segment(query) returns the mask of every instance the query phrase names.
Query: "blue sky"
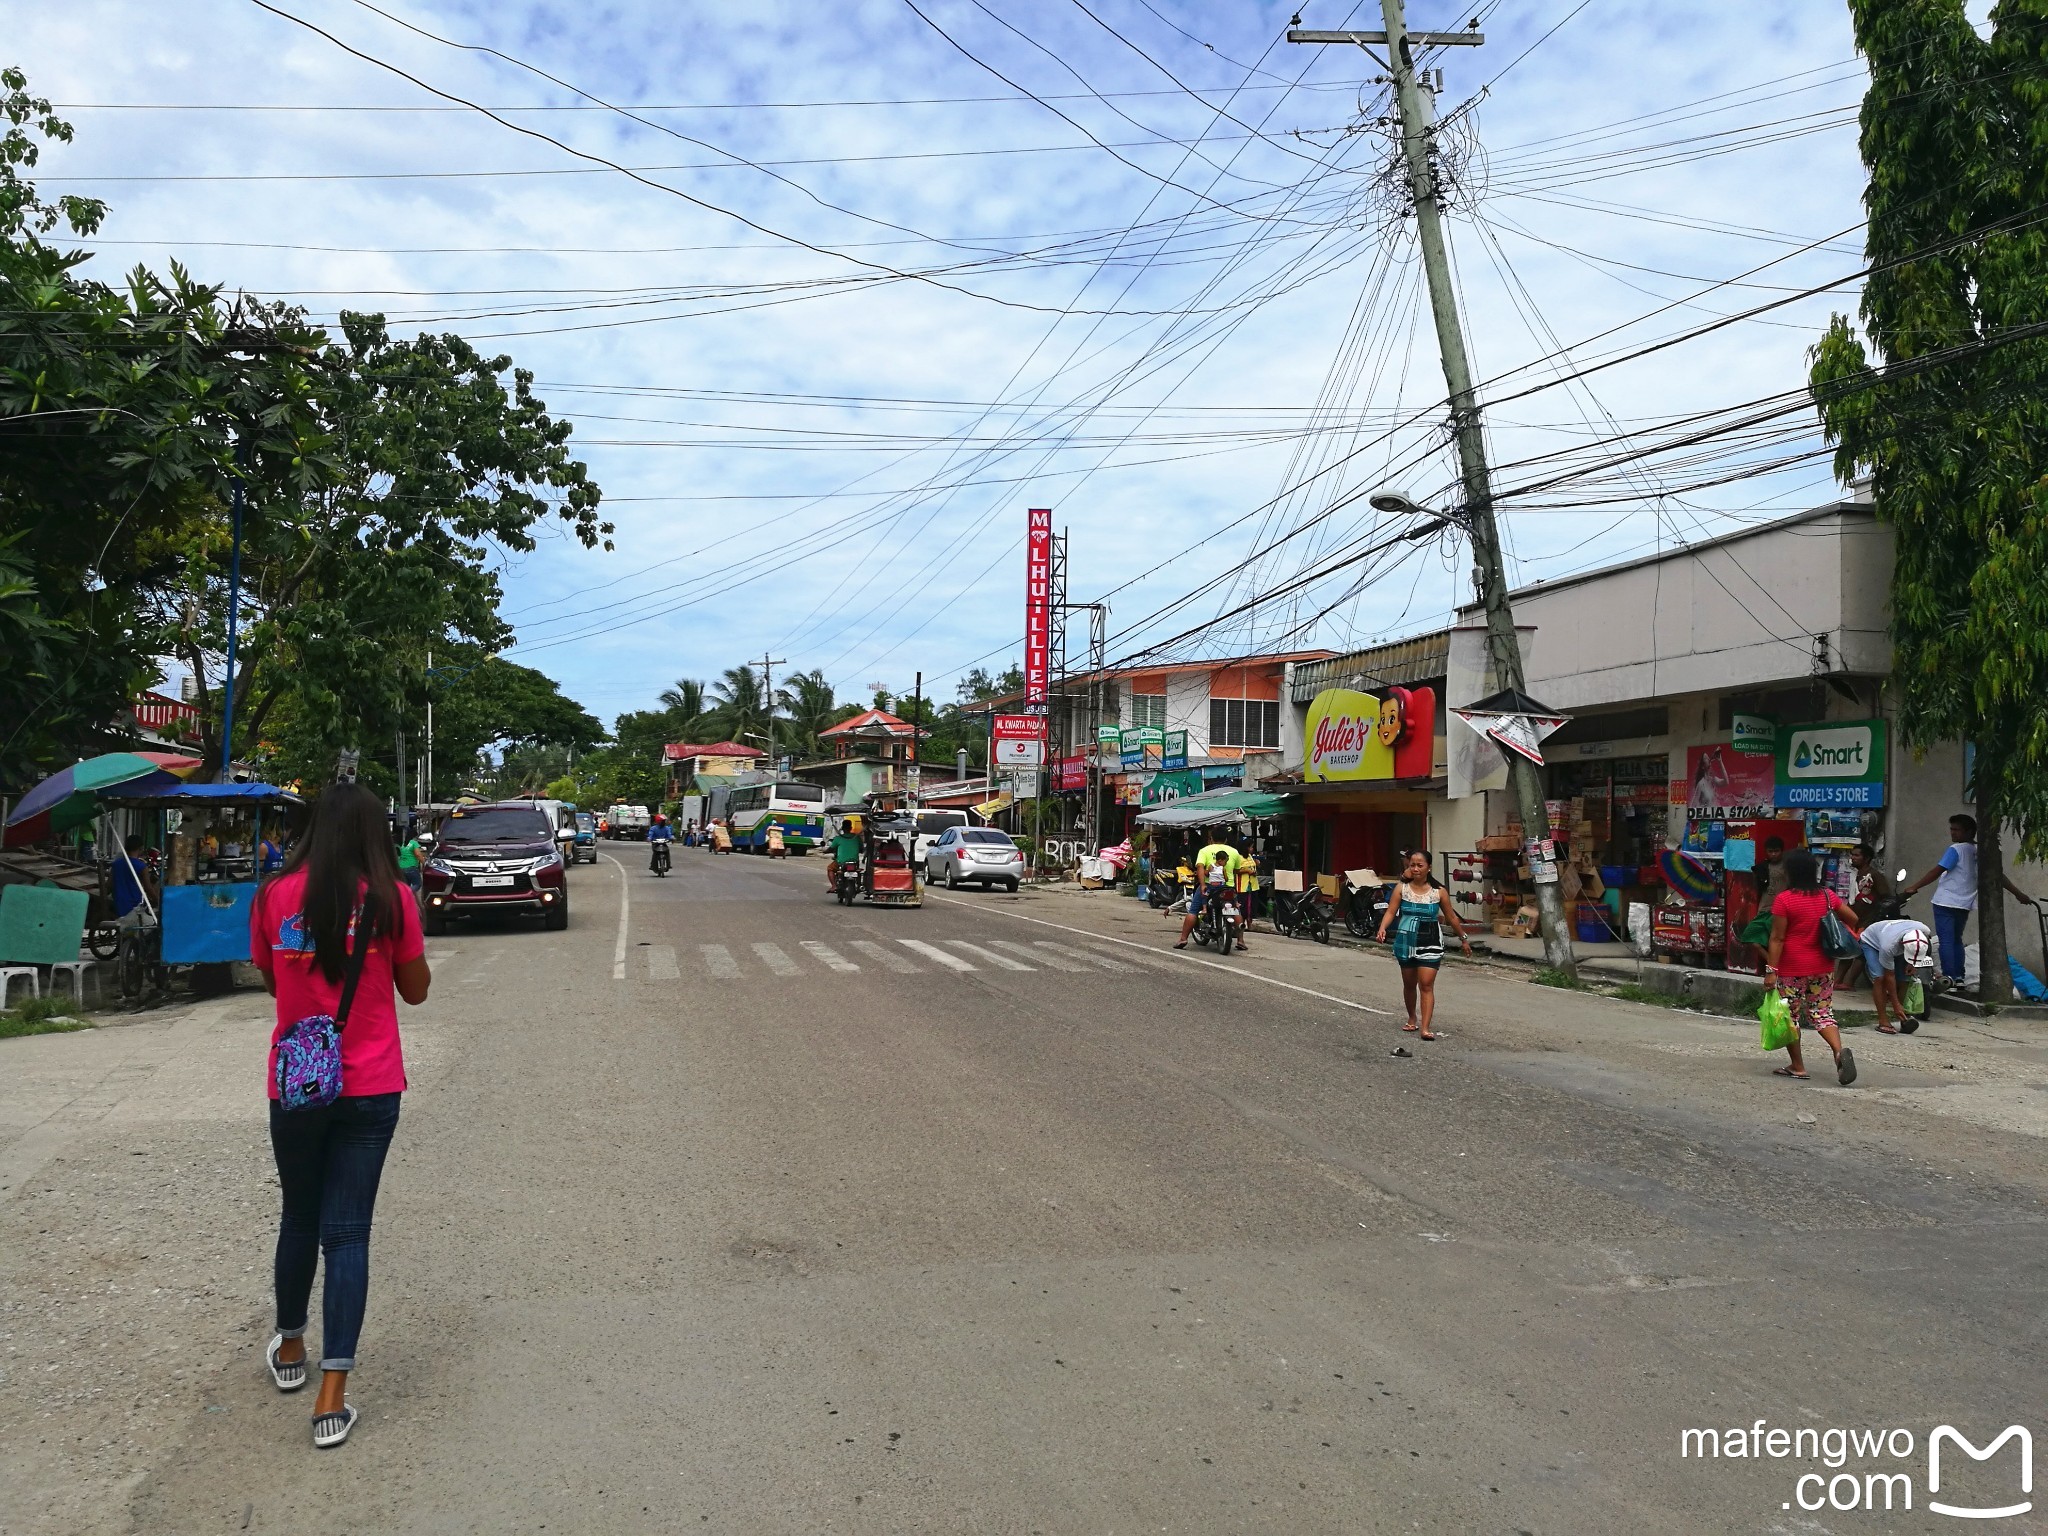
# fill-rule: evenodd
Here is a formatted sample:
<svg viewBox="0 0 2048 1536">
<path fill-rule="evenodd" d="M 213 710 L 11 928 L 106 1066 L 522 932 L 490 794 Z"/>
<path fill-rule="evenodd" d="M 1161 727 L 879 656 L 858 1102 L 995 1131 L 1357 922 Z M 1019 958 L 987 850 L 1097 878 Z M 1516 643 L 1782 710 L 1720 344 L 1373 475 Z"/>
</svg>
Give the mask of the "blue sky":
<svg viewBox="0 0 2048 1536">
<path fill-rule="evenodd" d="M 1049 504 L 1071 535 L 1072 597 L 1111 602 L 1112 656 L 1214 653 L 1274 645 L 1347 645 L 1427 628 L 1466 590 L 1464 550 L 1432 538 L 1336 567 L 1398 529 L 1354 497 L 1384 482 L 1435 505 L 1451 492 L 1437 363 L 1410 225 L 1383 186 L 1385 97 L 1363 52 L 1285 43 L 1291 5 L 1144 0 L 873 0 L 833 5 L 511 4 L 273 0 L 351 47 L 567 145 L 521 135 L 249 2 L 77 0 L 11 8 L 7 54 L 79 130 L 41 169 L 46 184 L 110 201 L 95 272 L 180 259 L 205 278 L 334 310 L 383 308 L 399 331 L 457 329 L 531 367 L 605 492 L 619 547 L 605 555 L 553 535 L 502 572 L 519 660 L 547 671 L 604 719 L 752 656 L 823 669 L 846 698 L 913 679 L 944 697 L 966 665 L 1000 666 L 1020 649 L 1024 509 Z M 1608 0 L 1415 0 L 1410 26 L 1452 30 L 1480 12 L 1487 45 L 1438 53 L 1459 188 L 1451 239 L 1502 487 L 1516 577 L 1548 578 L 1828 499 L 1825 460 L 1704 484 L 1815 446 L 1781 438 L 1604 468 L 1543 491 L 1527 488 L 1608 455 L 1604 440 L 1799 387 L 1811 342 L 1854 287 L 1795 302 L 1566 384 L 1558 374 L 1855 272 L 1861 247 L 1854 111 L 1862 87 L 1844 5 L 1816 0 L 1727 8 Z M 1377 26 L 1377 6 L 1310 0 L 1305 26 Z M 1217 627 L 1203 621 L 1292 583 L 1296 590 Z"/>
</svg>

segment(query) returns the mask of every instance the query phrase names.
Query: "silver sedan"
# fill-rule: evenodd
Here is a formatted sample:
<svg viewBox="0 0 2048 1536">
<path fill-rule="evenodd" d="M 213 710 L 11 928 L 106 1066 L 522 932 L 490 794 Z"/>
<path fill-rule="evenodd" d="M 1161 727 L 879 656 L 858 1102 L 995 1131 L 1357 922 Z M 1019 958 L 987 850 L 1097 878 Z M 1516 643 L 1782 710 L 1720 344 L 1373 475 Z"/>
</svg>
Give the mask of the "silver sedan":
<svg viewBox="0 0 2048 1536">
<path fill-rule="evenodd" d="M 1015 893 L 1025 872 L 1024 854 L 1007 834 L 990 828 L 951 828 L 927 849 L 924 862 L 927 884 L 943 882 L 949 890 L 965 883 L 979 884 L 985 889 L 998 883 Z"/>
</svg>

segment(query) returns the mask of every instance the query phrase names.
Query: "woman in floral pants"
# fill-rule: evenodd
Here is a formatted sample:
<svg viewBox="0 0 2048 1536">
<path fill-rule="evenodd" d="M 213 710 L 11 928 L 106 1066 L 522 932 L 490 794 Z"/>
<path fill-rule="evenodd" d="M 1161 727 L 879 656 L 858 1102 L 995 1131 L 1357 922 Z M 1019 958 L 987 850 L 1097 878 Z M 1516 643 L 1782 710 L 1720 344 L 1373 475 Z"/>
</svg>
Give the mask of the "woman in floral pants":
<svg viewBox="0 0 2048 1536">
<path fill-rule="evenodd" d="M 1840 1085 L 1849 1086 L 1858 1076 L 1853 1053 L 1842 1045 L 1833 1012 L 1834 964 L 1821 947 L 1820 928 L 1823 917 L 1833 910 L 1855 933 L 1852 911 L 1832 892 L 1820 889 L 1818 860 L 1810 851 L 1798 848 L 1784 858 L 1787 888 L 1778 894 L 1773 906 L 1766 975 L 1785 999 L 1796 1031 L 1788 1047 L 1789 1065 L 1775 1069 L 1778 1075 L 1801 1080 L 1807 1076 L 1798 1034 L 1809 1028 L 1816 1030 L 1834 1053 Z"/>
</svg>

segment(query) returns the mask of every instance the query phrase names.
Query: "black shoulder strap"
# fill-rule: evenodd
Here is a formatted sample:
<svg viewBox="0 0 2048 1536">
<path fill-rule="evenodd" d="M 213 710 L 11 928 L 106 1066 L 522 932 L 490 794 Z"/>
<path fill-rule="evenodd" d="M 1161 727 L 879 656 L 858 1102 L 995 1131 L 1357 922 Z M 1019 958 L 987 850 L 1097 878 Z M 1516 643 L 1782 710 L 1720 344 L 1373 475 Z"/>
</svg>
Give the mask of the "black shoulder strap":
<svg viewBox="0 0 2048 1536">
<path fill-rule="evenodd" d="M 342 988 L 338 1002 L 335 1023 L 337 1033 L 344 1028 L 353 1002 L 371 940 L 370 925 L 366 907 L 358 907 L 353 915 L 352 927 L 355 941 L 346 953 Z"/>
</svg>

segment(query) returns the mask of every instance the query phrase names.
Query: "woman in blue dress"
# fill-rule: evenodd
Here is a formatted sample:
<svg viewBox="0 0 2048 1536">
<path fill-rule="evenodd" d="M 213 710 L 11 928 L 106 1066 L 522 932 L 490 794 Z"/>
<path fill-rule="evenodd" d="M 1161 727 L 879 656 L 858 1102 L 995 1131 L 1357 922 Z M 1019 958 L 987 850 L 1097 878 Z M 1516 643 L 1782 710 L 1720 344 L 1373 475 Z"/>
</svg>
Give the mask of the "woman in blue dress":
<svg viewBox="0 0 2048 1536">
<path fill-rule="evenodd" d="M 1384 942 L 1392 928 L 1394 956 L 1401 969 L 1407 1019 L 1403 1031 L 1419 1033 L 1422 1040 L 1433 1040 L 1434 985 L 1443 954 L 1442 931 L 1446 923 L 1458 938 L 1468 958 L 1473 952 L 1447 890 L 1432 882 L 1430 853 L 1417 849 L 1406 856 L 1402 879 L 1386 909 L 1377 937 Z"/>
</svg>

